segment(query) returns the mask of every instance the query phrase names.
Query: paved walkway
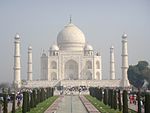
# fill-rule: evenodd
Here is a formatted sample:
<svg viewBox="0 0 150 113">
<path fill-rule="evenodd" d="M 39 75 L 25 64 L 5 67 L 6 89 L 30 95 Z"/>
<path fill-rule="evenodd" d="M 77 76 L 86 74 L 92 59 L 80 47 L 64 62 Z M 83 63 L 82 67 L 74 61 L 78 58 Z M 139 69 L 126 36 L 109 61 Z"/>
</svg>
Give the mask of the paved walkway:
<svg viewBox="0 0 150 113">
<path fill-rule="evenodd" d="M 63 97 L 64 99 L 64 96 L 60 96 L 59 99 L 58 97 L 56 101 L 55 99 L 55 102 L 43 113 L 56 113 L 56 112 L 59 107 L 60 102 L 61 104 Z"/>
<path fill-rule="evenodd" d="M 78 95 L 66 95 L 64 96 L 60 96 L 47 110 L 43 113 L 94 113 L 92 112 L 88 112 L 87 109 L 86 107 L 85 109 L 85 104 L 84 106 L 80 99 Z M 95 113 L 97 113 L 96 111 Z"/>
<path fill-rule="evenodd" d="M 84 106 L 79 98 L 79 96 L 75 95 L 69 95 L 71 96 L 67 95 L 69 96 L 64 96 L 64 98 L 63 98 L 61 103 L 60 104 L 58 109 L 56 113 L 88 113 Z"/>
<path fill-rule="evenodd" d="M 133 110 L 136 111 L 138 111 L 138 104 L 135 105 L 133 104 L 128 103 L 128 107 Z M 141 113 L 144 113 L 144 108 L 142 106 L 141 111 Z"/>
<path fill-rule="evenodd" d="M 88 112 L 89 113 L 100 113 L 95 107 L 95 106 L 90 103 L 89 100 L 88 100 L 82 95 L 78 96 L 80 97 L 80 99 L 84 105 Z"/>
</svg>

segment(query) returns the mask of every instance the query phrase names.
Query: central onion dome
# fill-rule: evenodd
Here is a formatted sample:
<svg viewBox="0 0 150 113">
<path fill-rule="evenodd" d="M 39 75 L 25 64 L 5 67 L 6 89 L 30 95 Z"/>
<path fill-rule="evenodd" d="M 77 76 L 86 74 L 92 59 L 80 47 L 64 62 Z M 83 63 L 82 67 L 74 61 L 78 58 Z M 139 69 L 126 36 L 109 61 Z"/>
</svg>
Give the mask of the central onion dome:
<svg viewBox="0 0 150 113">
<path fill-rule="evenodd" d="M 93 47 L 91 45 L 87 44 L 84 49 L 84 50 L 89 51 L 93 51 Z"/>
<path fill-rule="evenodd" d="M 84 49 L 85 43 L 85 37 L 83 33 L 78 27 L 71 23 L 70 23 L 62 29 L 59 33 L 57 37 L 57 43 L 60 50 L 64 50 L 75 51 L 82 51 Z"/>
<path fill-rule="evenodd" d="M 51 51 L 59 51 L 59 49 L 57 45 L 55 44 L 53 44 L 50 48 Z"/>
</svg>

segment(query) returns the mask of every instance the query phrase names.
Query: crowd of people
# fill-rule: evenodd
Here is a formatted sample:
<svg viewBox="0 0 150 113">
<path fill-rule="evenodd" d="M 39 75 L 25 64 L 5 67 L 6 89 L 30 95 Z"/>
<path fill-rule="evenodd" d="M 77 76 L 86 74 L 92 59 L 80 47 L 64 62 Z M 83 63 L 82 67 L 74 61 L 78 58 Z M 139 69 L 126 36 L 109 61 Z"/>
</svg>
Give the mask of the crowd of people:
<svg viewBox="0 0 150 113">
<path fill-rule="evenodd" d="M 65 95 L 74 94 L 79 94 L 84 93 L 88 91 L 88 88 L 85 86 L 81 86 L 79 87 L 64 87 L 61 89 L 60 90 L 60 95 L 65 94 Z"/>
<path fill-rule="evenodd" d="M 23 98 L 23 94 L 21 92 L 17 92 L 15 96 L 15 99 L 18 107 L 19 107 Z M 10 94 L 8 94 L 7 97 L 7 102 L 10 103 L 13 101 L 13 96 Z M 0 97 L 1 105 L 3 103 L 4 99 L 2 96 Z"/>
</svg>

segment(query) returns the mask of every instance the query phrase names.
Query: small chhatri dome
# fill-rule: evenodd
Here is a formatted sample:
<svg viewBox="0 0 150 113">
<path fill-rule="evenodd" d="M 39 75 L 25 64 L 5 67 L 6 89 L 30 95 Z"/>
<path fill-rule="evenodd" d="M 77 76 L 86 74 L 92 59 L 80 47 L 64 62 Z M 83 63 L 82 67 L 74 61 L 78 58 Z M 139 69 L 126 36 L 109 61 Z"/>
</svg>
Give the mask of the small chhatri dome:
<svg viewBox="0 0 150 113">
<path fill-rule="evenodd" d="M 18 33 L 16 33 L 15 38 L 15 39 L 19 39 L 20 37 Z"/>
<path fill-rule="evenodd" d="M 53 44 L 50 48 L 51 51 L 58 51 L 59 49 L 59 47 L 55 44 Z"/>
<path fill-rule="evenodd" d="M 82 51 L 85 45 L 85 37 L 83 33 L 78 27 L 71 23 L 70 23 L 62 29 L 59 33 L 57 37 L 57 42 L 58 46 L 60 49 L 61 50 L 65 50 L 78 51 Z"/>
<path fill-rule="evenodd" d="M 42 57 L 46 57 L 46 53 L 42 53 Z"/>
<path fill-rule="evenodd" d="M 32 50 L 32 46 L 29 46 L 28 49 L 31 50 Z"/>
<path fill-rule="evenodd" d="M 122 38 L 127 38 L 127 34 L 124 33 L 122 36 Z"/>
<path fill-rule="evenodd" d="M 84 50 L 89 51 L 93 51 L 93 47 L 91 45 L 87 44 L 84 49 Z"/>
<path fill-rule="evenodd" d="M 114 46 L 113 45 L 109 48 L 114 49 Z"/>
</svg>

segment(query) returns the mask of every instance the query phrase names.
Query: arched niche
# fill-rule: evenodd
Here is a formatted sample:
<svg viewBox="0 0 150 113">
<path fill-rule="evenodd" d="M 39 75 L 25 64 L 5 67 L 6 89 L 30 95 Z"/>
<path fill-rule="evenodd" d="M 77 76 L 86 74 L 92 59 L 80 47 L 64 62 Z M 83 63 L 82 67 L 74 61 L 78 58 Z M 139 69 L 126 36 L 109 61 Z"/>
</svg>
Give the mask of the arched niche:
<svg viewBox="0 0 150 113">
<path fill-rule="evenodd" d="M 90 61 L 86 61 L 87 70 L 88 69 L 92 69 L 92 62 Z"/>
<path fill-rule="evenodd" d="M 52 72 L 51 75 L 51 80 L 57 80 L 57 76 L 56 72 Z"/>
<path fill-rule="evenodd" d="M 65 79 L 70 80 L 77 80 L 78 78 L 78 63 L 75 61 L 71 59 L 72 60 L 68 60 L 65 64 L 65 74 L 64 72 Z"/>
<path fill-rule="evenodd" d="M 92 73 L 89 71 L 87 71 L 86 74 L 86 79 L 88 80 L 92 80 Z"/>
<path fill-rule="evenodd" d="M 96 72 L 96 79 L 99 80 L 100 80 L 100 73 L 98 72 Z"/>
<path fill-rule="evenodd" d="M 100 69 L 100 65 L 99 61 L 96 61 L 96 69 Z"/>
<path fill-rule="evenodd" d="M 57 69 L 57 65 L 56 61 L 52 61 L 51 64 L 51 69 Z"/>
</svg>

